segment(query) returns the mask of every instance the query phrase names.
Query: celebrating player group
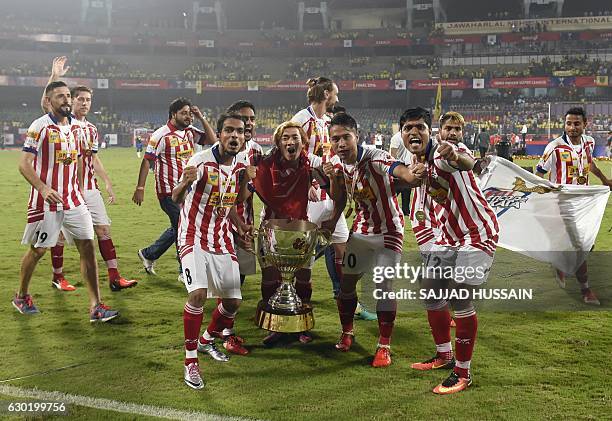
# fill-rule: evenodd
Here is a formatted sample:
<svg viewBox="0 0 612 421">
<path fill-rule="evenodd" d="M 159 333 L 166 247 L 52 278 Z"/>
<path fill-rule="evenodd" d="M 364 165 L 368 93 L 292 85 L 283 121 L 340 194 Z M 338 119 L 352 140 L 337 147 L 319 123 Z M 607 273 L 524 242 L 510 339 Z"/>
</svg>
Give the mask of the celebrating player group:
<svg viewBox="0 0 612 421">
<path fill-rule="evenodd" d="M 155 262 L 170 248 L 176 251 L 179 278 L 188 290 L 183 312 L 184 340 L 184 384 L 196 390 L 204 387 L 197 353 L 203 353 L 222 363 L 230 360 L 229 354 L 249 355 L 244 338 L 235 334 L 234 323 L 242 300 L 241 287 L 247 276 L 256 274 L 257 251 L 254 242 L 254 196 L 263 202 L 261 219 L 306 219 L 329 233 L 330 245 L 323 251 L 339 314 L 341 333 L 335 348 L 340 352 L 349 352 L 357 336 L 353 321 L 358 304 L 357 281 L 367 282 L 376 267 L 394 267 L 400 263 L 404 246 L 405 219 L 396 194 L 397 189 L 413 189 L 409 218 L 425 268 L 479 267 L 483 269 L 459 281 L 432 269 L 420 281 L 420 287 L 429 291 L 469 291 L 487 281 L 497 246 L 499 229 L 496 215 L 485 199 L 472 170 L 477 160 L 462 142 L 465 122 L 461 114 L 450 111 L 439 117 L 439 135 L 432 135 L 432 115 L 423 107 L 409 107 L 398 119 L 401 141 L 395 158 L 385 151 L 359 145 L 358 121 L 338 106 L 338 86 L 328 78 L 320 77 L 308 80 L 307 107 L 275 129 L 273 149 L 265 155 L 256 141 L 256 109 L 248 100 L 231 104 L 212 126 L 202 112 L 186 98 L 178 98 L 169 105 L 168 122 L 154 132 L 148 140 L 132 199 L 137 206 L 143 203 L 147 175 L 153 166 L 157 199 L 171 224 L 152 245 L 136 250 L 146 272 L 155 275 Z M 77 246 L 90 300 L 90 322 L 106 322 L 120 315 L 102 302 L 93 240 L 95 235 L 108 272 L 111 292 L 136 286 L 137 282 L 120 276 L 108 216 L 95 176 L 104 180 L 110 205 L 115 199 L 112 184 L 97 154 L 99 137 L 95 126 L 87 121 L 93 91 L 81 85 L 70 90 L 60 79 L 68 70 L 65 57 L 54 59 L 52 74 L 41 101 L 45 114 L 30 125 L 18 169 L 31 186 L 23 244 L 30 245 L 21 262 L 20 285 L 11 304 L 23 315 L 39 312 L 28 291 L 33 271 L 46 250 L 51 248 L 53 265 L 52 286 L 65 293 L 76 289 L 62 274 L 64 241 Z M 414 370 L 444 370 L 447 377 L 432 389 L 435 394 L 453 394 L 467 389 L 473 382 L 470 368 L 478 327 L 477 312 L 470 298 L 427 298 L 424 304 L 435 347 L 434 357 L 411 365 Z M 581 109 L 570 109 L 566 116 L 566 134 L 549 145 L 538 167 L 539 174 L 552 174 L 556 183 L 587 184 L 589 169 L 607 185 L 611 184 L 592 162 L 592 144 L 583 134 L 586 117 Z M 392 364 L 391 343 L 398 303 L 386 295 L 375 304 L 379 335 L 371 365 L 384 368 Z M 268 300 L 281 282 L 280 271 L 261 260 L 261 298 Z M 311 264 L 295 272 L 297 295 L 307 304 L 312 297 Z M 588 285 L 585 264 L 577 275 L 586 304 L 599 303 Z M 207 326 L 201 333 L 205 302 L 209 297 L 217 301 Z M 288 335 L 270 331 L 263 341 L 269 347 Z M 377 287 L 391 292 L 394 278 L 386 277 Z M 302 344 L 314 340 L 308 331 L 296 335 Z M 565 172 L 570 158 L 576 161 L 577 174 Z M 451 339 L 451 325 L 456 325 L 454 345 Z M 353 216 L 351 229 L 346 221 Z M 201 152 L 196 145 L 207 145 Z"/>
</svg>

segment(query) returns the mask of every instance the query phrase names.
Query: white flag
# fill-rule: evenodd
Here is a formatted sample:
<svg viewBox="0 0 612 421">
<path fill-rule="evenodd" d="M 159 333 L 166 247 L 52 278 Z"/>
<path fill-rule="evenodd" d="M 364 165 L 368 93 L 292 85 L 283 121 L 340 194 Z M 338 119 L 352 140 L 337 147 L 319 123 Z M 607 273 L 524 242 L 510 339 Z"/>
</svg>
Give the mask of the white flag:
<svg viewBox="0 0 612 421">
<path fill-rule="evenodd" d="M 489 204 L 497 215 L 499 227 L 499 246 L 551 264 L 558 269 L 569 274 L 574 274 L 586 258 L 595 241 L 610 194 L 609 187 L 602 186 L 557 185 L 541 178 L 502 158 L 491 156 L 489 164 L 480 177 L 480 186 Z"/>
</svg>

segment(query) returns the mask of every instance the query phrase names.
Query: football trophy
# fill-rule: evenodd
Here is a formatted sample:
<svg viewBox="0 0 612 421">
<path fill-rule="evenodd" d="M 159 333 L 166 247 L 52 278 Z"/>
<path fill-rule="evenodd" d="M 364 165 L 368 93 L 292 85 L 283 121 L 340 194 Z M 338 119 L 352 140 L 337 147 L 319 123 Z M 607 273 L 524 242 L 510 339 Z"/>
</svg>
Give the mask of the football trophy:
<svg viewBox="0 0 612 421">
<path fill-rule="evenodd" d="M 303 303 L 297 294 L 294 284 L 294 277 L 297 270 L 307 266 L 312 257 L 318 242 L 328 246 L 329 241 L 315 224 L 302 220 L 271 219 L 264 222 L 257 232 L 257 247 L 261 267 L 273 266 L 280 272 L 282 283 L 267 302 L 260 301 L 257 308 L 256 323 L 261 328 L 275 332 L 294 333 L 308 331 L 314 327 L 313 307 L 308 303 Z"/>
</svg>

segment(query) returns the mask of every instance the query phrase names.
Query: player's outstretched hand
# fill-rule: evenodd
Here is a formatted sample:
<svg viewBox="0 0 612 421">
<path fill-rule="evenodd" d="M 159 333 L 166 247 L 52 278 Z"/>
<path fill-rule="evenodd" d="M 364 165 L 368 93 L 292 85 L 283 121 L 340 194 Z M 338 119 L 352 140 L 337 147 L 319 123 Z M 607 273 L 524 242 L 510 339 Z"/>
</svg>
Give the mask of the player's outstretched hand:
<svg viewBox="0 0 612 421">
<path fill-rule="evenodd" d="M 64 76 L 70 68 L 70 66 L 65 66 L 65 65 L 67 61 L 67 57 L 65 56 L 59 56 L 61 57 L 56 57 L 53 59 L 52 68 L 52 76 L 57 77 L 55 78 L 60 78 Z"/>
<path fill-rule="evenodd" d="M 45 201 L 50 204 L 57 204 L 62 203 L 62 197 L 58 192 L 47 186 L 45 186 L 40 192 Z"/>
<path fill-rule="evenodd" d="M 455 146 L 446 141 L 441 141 L 438 150 L 438 152 L 442 158 L 447 160 L 450 161 L 457 161 L 458 158 L 458 154 L 456 149 Z"/>
<path fill-rule="evenodd" d="M 196 106 L 194 105 L 192 106 L 191 107 L 191 111 L 197 119 L 202 120 L 204 119 L 204 116 L 200 109 Z"/>
</svg>

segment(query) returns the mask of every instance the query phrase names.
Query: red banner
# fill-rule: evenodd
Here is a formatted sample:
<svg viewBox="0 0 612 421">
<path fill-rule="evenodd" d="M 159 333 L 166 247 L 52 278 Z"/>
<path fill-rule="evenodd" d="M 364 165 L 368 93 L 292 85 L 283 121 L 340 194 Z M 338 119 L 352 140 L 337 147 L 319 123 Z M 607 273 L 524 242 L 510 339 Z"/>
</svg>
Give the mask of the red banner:
<svg viewBox="0 0 612 421">
<path fill-rule="evenodd" d="M 409 81 L 408 88 L 416 90 L 433 90 L 437 89 L 439 83 L 441 83 L 442 88 L 453 89 L 464 89 L 471 88 L 471 80 L 465 79 L 455 79 L 443 80 L 429 79 L 427 80 L 415 80 Z"/>
<path fill-rule="evenodd" d="M 115 88 L 120 89 L 168 89 L 169 85 L 167 80 L 139 80 L 115 80 L 113 83 Z"/>
<path fill-rule="evenodd" d="M 513 77 L 509 78 L 496 78 L 492 79 L 487 82 L 487 88 L 527 88 L 544 87 L 548 87 L 552 86 L 551 78 L 547 77 L 527 77 L 523 78 L 519 77 Z"/>
<path fill-rule="evenodd" d="M 457 36 L 437 37 L 429 39 L 429 43 L 433 45 L 454 44 L 479 44 L 483 42 L 483 36 L 479 35 L 469 35 L 467 36 Z"/>
<path fill-rule="evenodd" d="M 504 34 L 501 35 L 501 41 L 508 43 L 516 43 L 529 42 L 540 41 L 538 42 L 547 41 L 559 41 L 561 38 L 561 34 L 558 32 L 555 33 L 551 32 L 544 32 L 546 33 L 541 33 L 530 35 L 518 33 L 514 33 Z"/>
<path fill-rule="evenodd" d="M 608 40 L 608 41 L 612 39 L 612 31 L 602 31 L 598 32 L 592 31 L 588 31 L 590 32 L 586 32 L 580 33 L 579 38 L 581 40 Z"/>
<path fill-rule="evenodd" d="M 575 87 L 598 87 L 602 86 L 603 87 L 608 86 L 609 82 L 609 78 L 606 74 L 602 76 L 579 76 L 575 77 Z"/>
<path fill-rule="evenodd" d="M 294 48 L 312 48 L 310 47 L 319 48 L 332 48 L 343 47 L 344 43 L 343 40 L 327 39 L 322 40 L 312 41 L 293 41 L 289 43 L 289 47 Z"/>
</svg>

